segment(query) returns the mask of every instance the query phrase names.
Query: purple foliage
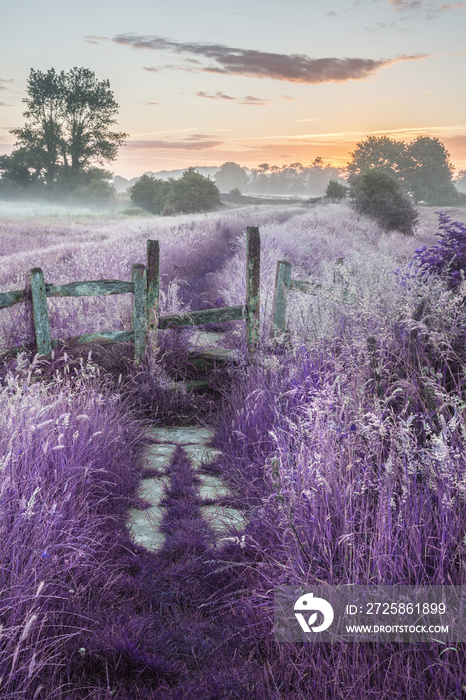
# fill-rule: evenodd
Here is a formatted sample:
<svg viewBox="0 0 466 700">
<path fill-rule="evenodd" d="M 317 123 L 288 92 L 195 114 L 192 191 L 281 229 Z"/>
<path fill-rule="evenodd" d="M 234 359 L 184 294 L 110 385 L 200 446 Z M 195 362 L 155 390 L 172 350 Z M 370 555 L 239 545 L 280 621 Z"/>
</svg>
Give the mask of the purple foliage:
<svg viewBox="0 0 466 700">
<path fill-rule="evenodd" d="M 465 316 L 459 301 L 443 291 L 422 309 L 413 279 L 400 291 L 387 271 L 395 260 L 394 244 L 405 257 L 408 247 L 394 236 L 378 247 L 378 234 L 364 221 L 347 218 L 347 208 L 262 210 L 176 220 L 151 220 L 152 229 L 135 230 L 135 221 L 102 226 L 108 242 L 79 243 L 69 254 L 44 250 L 41 262 L 54 282 L 127 275 L 130 262 L 144 259 L 145 238 L 163 236 L 164 280 L 174 284 L 163 300 L 165 310 L 175 310 L 192 299 L 198 306 L 241 302 L 245 259 L 238 237 L 247 225 L 261 226 L 263 273 L 270 287 L 277 259 L 289 259 L 301 274 L 330 281 L 332 259 L 343 249 L 365 304 L 352 312 L 337 306 L 327 336 L 313 340 L 305 323 L 302 341 L 271 347 L 265 342 L 254 363 L 214 371 L 212 392 L 198 398 L 173 388 L 172 379 L 188 377 L 183 333 L 161 332 L 158 356 L 133 367 L 130 345 L 97 350 L 86 360 L 71 351 L 40 360 L 11 359 L 0 374 L 0 591 L 0 694 L 2 698 L 156 700 L 235 698 L 258 700 L 323 697 L 333 700 L 393 700 L 461 697 L 466 686 L 465 646 L 360 644 L 281 645 L 273 638 L 273 588 L 279 584 L 348 583 L 428 583 L 466 585 L 465 381 L 454 366 L 466 363 L 464 348 L 454 346 Z M 228 502 L 245 510 L 250 521 L 245 531 L 214 545 L 214 535 L 201 516 L 198 478 L 180 449 L 165 469 L 171 481 L 165 495 L 164 546 L 155 554 L 131 543 L 124 524 L 127 508 L 142 504 L 135 494 L 139 477 L 144 474 L 142 425 L 149 420 L 165 424 L 205 420 L 216 428 L 214 443 L 223 453 L 206 471 L 220 475 L 233 493 Z M 53 321 L 56 332 L 83 332 L 108 319 L 108 305 L 88 305 L 88 319 L 62 299 Z M 3 288 L 15 288 L 16 267 L 8 279 L 6 264 L 1 268 Z M 127 309 L 116 306 L 114 321 L 127 323 Z M 33 259 L 14 253 L 11 257 L 18 266 Z M 381 289 L 379 305 L 372 300 Z"/>
<path fill-rule="evenodd" d="M 439 232 L 435 234 L 439 240 L 438 244 L 430 247 L 424 246 L 416 250 L 413 259 L 424 276 L 435 275 L 445 277 L 449 289 L 457 289 L 464 279 L 466 268 L 466 223 L 459 221 L 452 221 L 451 217 L 445 212 L 438 212 L 438 224 Z"/>
</svg>

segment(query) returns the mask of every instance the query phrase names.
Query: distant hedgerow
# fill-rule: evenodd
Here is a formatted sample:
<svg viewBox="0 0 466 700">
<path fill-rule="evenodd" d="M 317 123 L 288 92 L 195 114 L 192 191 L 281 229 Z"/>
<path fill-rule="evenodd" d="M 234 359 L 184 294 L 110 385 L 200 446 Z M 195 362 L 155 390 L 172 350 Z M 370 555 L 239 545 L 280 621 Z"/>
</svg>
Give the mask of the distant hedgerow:
<svg viewBox="0 0 466 700">
<path fill-rule="evenodd" d="M 445 277 L 449 288 L 456 289 L 461 283 L 464 278 L 466 269 L 466 224 L 460 221 L 452 221 L 450 216 L 446 212 L 442 211 L 437 213 L 439 218 L 439 231 L 435 234 L 439 239 L 439 244 L 430 247 L 424 246 L 416 250 L 413 256 L 413 260 L 421 271 L 424 276 L 436 275 Z"/>
</svg>

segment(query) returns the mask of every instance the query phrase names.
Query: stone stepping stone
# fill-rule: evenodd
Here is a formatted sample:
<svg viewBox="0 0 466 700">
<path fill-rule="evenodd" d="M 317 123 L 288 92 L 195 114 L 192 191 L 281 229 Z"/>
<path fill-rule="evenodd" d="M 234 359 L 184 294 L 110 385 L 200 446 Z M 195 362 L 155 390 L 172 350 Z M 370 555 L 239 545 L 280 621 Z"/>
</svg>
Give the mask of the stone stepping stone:
<svg viewBox="0 0 466 700">
<path fill-rule="evenodd" d="M 150 501 L 153 507 L 158 506 L 165 493 L 165 487 L 169 485 L 169 480 L 166 478 L 151 477 L 142 479 L 138 491 L 138 495 L 146 500 Z"/>
<path fill-rule="evenodd" d="M 200 497 L 204 500 L 210 499 L 214 500 L 231 495 L 231 492 L 225 484 L 217 477 L 209 475 L 198 475 L 201 482 L 199 489 Z"/>
<path fill-rule="evenodd" d="M 225 507 L 217 505 L 210 505 L 206 506 L 202 506 L 200 510 L 205 520 L 219 536 L 226 534 L 232 529 L 243 529 L 247 526 L 247 521 L 243 514 L 240 510 L 233 508 Z"/>
<path fill-rule="evenodd" d="M 162 507 L 154 506 L 146 510 L 131 509 L 128 514 L 127 527 L 134 542 L 139 545 L 144 547 L 149 550 L 154 551 L 158 550 L 163 545 L 165 537 L 163 533 L 159 530 L 163 516 L 163 512 Z"/>
<path fill-rule="evenodd" d="M 185 452 L 191 460 L 192 466 L 196 469 L 203 464 L 209 464 L 215 461 L 222 454 L 220 450 L 202 445 L 196 445 L 187 445 L 184 449 Z"/>
<path fill-rule="evenodd" d="M 168 444 L 155 444 L 146 446 L 145 454 L 148 467 L 156 468 L 158 470 L 163 471 L 168 465 L 176 449 L 176 445 L 166 443 Z"/>
<path fill-rule="evenodd" d="M 196 426 L 187 426 L 185 427 L 158 427 L 150 428 L 147 432 L 148 436 L 163 443 L 168 443 L 180 445 L 197 444 L 203 444 L 210 441 L 213 437 L 214 431 L 210 429 Z"/>
</svg>

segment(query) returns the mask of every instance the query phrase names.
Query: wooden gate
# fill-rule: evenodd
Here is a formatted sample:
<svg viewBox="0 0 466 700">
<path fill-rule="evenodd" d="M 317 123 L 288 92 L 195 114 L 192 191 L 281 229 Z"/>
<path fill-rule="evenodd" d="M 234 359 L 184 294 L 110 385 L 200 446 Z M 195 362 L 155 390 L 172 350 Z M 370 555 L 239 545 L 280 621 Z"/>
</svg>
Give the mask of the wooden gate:
<svg viewBox="0 0 466 700">
<path fill-rule="evenodd" d="M 260 307 L 260 237 L 258 227 L 248 227 L 246 233 L 246 297 L 243 305 L 210 309 L 177 315 L 159 316 L 160 275 L 159 270 L 160 253 L 159 242 L 155 240 L 147 240 L 146 264 L 133 264 L 131 268 L 131 281 L 109 280 L 79 281 L 57 286 L 45 282 L 43 271 L 39 267 L 30 270 L 28 289 L 0 293 L 0 310 L 20 302 L 31 302 L 38 355 L 47 355 L 60 342 L 51 338 L 47 301 L 48 297 L 81 297 L 133 293 L 132 331 L 113 331 L 97 332 L 67 339 L 62 342 L 85 343 L 124 342 L 133 340 L 135 360 L 138 364 L 144 356 L 150 334 L 152 344 L 156 343 L 158 330 L 162 329 L 194 326 L 244 319 L 246 328 L 246 341 L 249 353 L 254 353 L 259 339 Z"/>
</svg>

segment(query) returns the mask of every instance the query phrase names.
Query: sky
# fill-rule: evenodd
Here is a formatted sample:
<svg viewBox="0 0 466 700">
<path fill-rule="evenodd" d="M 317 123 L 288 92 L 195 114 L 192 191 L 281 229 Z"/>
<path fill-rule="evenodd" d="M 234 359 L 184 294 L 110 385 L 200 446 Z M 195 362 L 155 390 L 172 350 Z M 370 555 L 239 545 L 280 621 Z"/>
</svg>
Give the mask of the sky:
<svg viewBox="0 0 466 700">
<path fill-rule="evenodd" d="M 279 166 L 299 162 L 308 167 L 317 156 L 333 166 L 345 167 L 357 142 L 369 135 L 385 135 L 408 142 L 420 135 L 437 137 L 444 143 L 457 170 L 466 169 L 466 2 L 407 0 L 202 0 L 80 0 L 79 4 L 58 0 L 5 2 L 1 10 L 0 73 L 0 154 L 11 152 L 15 139 L 9 131 L 24 124 L 24 99 L 29 70 L 68 70 L 77 65 L 91 69 L 99 80 L 108 79 L 119 108 L 117 130 L 129 134 L 116 159 L 106 167 L 116 174 L 130 179 L 149 171 L 183 169 L 192 166 L 218 166 L 230 160 L 250 168 L 265 162 Z"/>
</svg>

